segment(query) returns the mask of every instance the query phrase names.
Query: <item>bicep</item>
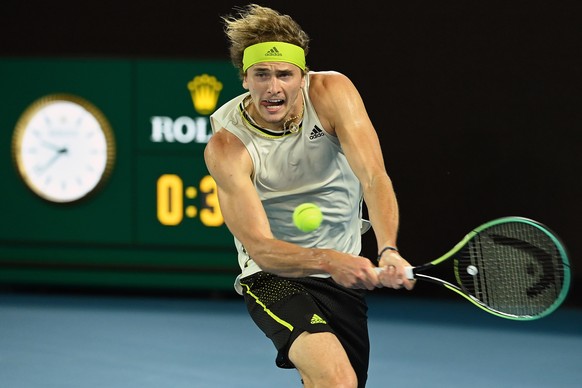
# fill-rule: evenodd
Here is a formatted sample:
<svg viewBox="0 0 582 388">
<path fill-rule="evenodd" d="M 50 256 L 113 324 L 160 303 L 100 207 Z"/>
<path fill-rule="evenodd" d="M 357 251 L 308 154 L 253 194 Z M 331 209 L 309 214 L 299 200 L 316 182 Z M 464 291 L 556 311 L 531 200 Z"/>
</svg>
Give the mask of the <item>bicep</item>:
<svg viewBox="0 0 582 388">
<path fill-rule="evenodd" d="M 205 151 L 205 160 L 210 173 L 216 182 L 220 208 L 226 224 L 233 235 L 248 249 L 252 250 L 253 244 L 257 244 L 261 239 L 272 237 L 268 220 L 251 178 L 252 170 L 252 162 L 248 153 L 240 141 L 232 136 L 213 135 Z"/>
<path fill-rule="evenodd" d="M 240 240 L 247 250 L 252 251 L 252 246 L 257 243 L 262 239 L 272 237 L 268 220 L 261 202 L 250 179 L 237 182 L 231 182 L 221 185 L 217 183 L 219 204 L 226 224 L 232 234 Z"/>
<path fill-rule="evenodd" d="M 332 89 L 330 88 L 325 106 L 333 131 L 338 138 L 351 167 L 364 186 L 378 175 L 386 173 L 381 147 L 377 133 L 369 116 L 362 98 L 358 91 L 351 81 L 346 76 L 337 76 Z M 344 98 L 333 98 L 339 94 Z"/>
</svg>

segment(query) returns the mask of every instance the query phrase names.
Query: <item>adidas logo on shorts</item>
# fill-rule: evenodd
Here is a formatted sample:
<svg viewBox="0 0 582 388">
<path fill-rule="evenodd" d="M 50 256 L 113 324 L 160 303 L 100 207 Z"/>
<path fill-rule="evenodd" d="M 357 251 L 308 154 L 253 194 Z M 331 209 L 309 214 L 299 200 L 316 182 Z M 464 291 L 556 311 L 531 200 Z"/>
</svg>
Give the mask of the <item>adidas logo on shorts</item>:
<svg viewBox="0 0 582 388">
<path fill-rule="evenodd" d="M 310 322 L 312 325 L 315 324 L 326 324 L 327 322 L 319 316 L 317 314 L 313 314 L 313 315 Z"/>
<path fill-rule="evenodd" d="M 314 140 L 317 138 L 324 136 L 323 130 L 319 128 L 316 126 L 315 125 L 311 132 L 309 138 L 310 140 Z"/>
</svg>

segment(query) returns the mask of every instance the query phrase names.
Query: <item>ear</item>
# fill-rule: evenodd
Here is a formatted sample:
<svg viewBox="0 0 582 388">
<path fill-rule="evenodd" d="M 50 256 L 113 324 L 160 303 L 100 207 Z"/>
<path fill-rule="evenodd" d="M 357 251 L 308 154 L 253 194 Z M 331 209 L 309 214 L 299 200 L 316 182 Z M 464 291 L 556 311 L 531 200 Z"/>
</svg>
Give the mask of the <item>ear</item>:
<svg viewBox="0 0 582 388">
<path fill-rule="evenodd" d="M 243 81 L 242 84 L 243 88 L 247 90 L 249 89 L 247 81 L 247 76 L 246 73 L 243 77 Z"/>
</svg>

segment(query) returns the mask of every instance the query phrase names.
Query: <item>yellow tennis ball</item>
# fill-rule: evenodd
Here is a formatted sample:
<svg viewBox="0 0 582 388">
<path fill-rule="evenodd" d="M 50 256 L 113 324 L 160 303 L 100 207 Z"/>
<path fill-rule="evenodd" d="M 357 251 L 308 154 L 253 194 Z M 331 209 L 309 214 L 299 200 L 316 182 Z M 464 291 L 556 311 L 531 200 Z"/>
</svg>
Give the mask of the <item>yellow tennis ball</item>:
<svg viewBox="0 0 582 388">
<path fill-rule="evenodd" d="M 318 206 L 312 203 L 303 203 L 295 208 L 293 215 L 293 221 L 296 227 L 300 230 L 304 232 L 310 232 L 318 229 L 321 224 L 323 217 L 321 210 Z"/>
</svg>

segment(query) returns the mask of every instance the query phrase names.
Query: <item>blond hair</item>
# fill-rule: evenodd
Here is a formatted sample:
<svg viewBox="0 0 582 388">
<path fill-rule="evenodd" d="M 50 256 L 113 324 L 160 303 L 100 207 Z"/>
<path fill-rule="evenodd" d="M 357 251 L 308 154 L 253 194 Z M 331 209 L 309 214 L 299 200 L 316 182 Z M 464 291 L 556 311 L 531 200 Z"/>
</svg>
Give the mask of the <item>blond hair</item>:
<svg viewBox="0 0 582 388">
<path fill-rule="evenodd" d="M 250 4 L 244 7 L 236 8 L 239 12 L 235 15 L 229 15 L 221 18 L 225 25 L 225 33 L 230 43 L 229 51 L 231 60 L 234 66 L 239 69 L 241 76 L 244 75 L 243 66 L 243 54 L 246 47 L 259 43 L 274 41 L 289 43 L 302 47 L 307 57 L 309 46 L 309 36 L 290 16 L 282 14 L 270 8 L 257 5 L 258 4 Z"/>
</svg>

